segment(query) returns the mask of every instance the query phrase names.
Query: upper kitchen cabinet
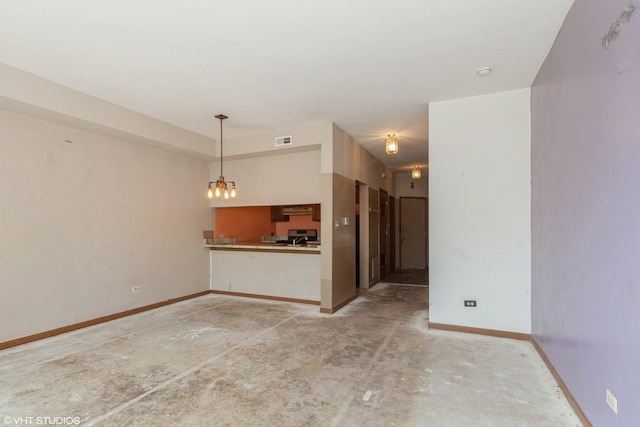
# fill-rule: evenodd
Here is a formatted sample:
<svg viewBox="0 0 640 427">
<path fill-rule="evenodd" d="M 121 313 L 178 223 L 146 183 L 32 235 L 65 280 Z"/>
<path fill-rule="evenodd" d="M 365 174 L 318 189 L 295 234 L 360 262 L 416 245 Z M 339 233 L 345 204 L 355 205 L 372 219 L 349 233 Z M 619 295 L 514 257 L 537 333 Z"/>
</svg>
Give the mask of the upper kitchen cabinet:
<svg viewBox="0 0 640 427">
<path fill-rule="evenodd" d="M 312 217 L 313 221 L 321 221 L 321 205 L 319 204 L 313 204 L 312 207 Z"/>
<path fill-rule="evenodd" d="M 291 216 L 311 216 L 313 221 L 321 221 L 321 211 L 320 204 L 306 204 L 302 205 L 293 205 L 271 206 L 271 221 L 276 222 L 289 222 Z"/>
<path fill-rule="evenodd" d="M 285 216 L 283 213 L 283 206 L 271 206 L 271 221 L 274 222 L 280 222 L 289 221 L 289 216 Z"/>
</svg>

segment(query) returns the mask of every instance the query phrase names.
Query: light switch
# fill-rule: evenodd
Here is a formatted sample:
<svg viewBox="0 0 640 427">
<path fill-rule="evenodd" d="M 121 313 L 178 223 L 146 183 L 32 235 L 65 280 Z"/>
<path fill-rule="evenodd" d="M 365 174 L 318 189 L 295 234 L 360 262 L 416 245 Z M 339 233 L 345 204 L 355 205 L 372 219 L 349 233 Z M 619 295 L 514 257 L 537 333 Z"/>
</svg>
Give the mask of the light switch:
<svg viewBox="0 0 640 427">
<path fill-rule="evenodd" d="M 349 224 L 349 217 L 344 217 L 343 220 L 343 224 L 346 226 L 350 225 Z"/>
</svg>

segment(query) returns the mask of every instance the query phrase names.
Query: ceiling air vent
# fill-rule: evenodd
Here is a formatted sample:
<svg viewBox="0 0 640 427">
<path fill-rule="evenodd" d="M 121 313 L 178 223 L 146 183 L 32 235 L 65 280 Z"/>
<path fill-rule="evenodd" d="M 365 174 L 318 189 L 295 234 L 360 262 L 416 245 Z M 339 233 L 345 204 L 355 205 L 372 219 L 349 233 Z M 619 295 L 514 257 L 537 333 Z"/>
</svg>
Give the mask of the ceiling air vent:
<svg viewBox="0 0 640 427">
<path fill-rule="evenodd" d="M 281 137 L 276 137 L 275 140 L 275 145 L 276 147 L 280 147 L 285 146 L 292 145 L 292 137 L 290 136 L 285 136 Z"/>
</svg>

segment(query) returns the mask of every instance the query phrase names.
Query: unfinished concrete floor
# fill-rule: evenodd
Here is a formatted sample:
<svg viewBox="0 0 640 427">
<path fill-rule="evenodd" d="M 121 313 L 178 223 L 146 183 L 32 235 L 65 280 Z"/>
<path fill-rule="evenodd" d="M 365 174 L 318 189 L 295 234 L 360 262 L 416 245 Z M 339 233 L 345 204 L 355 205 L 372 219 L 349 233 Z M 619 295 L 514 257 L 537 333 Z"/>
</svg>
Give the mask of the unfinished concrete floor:
<svg viewBox="0 0 640 427">
<path fill-rule="evenodd" d="M 79 417 L 81 424 L 108 426 L 452 426 L 580 426 L 579 421 L 536 352 L 529 342 L 426 329 L 428 288 L 379 284 L 336 314 L 320 315 L 318 307 L 213 295 L 206 296 L 0 352 L 0 421 L 8 417 Z"/>
</svg>

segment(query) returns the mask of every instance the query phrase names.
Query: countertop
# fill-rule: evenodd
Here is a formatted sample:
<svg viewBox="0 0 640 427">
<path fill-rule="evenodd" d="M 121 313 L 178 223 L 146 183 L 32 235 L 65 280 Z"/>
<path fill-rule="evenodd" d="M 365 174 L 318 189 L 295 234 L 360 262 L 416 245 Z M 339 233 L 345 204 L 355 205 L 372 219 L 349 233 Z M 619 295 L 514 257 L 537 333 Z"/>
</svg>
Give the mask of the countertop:
<svg viewBox="0 0 640 427">
<path fill-rule="evenodd" d="M 216 244 L 204 245 L 204 247 L 213 250 L 244 251 L 271 252 L 284 253 L 297 253 L 320 254 L 321 247 L 318 245 L 294 245 L 271 243 L 245 243 L 241 244 Z"/>
</svg>

